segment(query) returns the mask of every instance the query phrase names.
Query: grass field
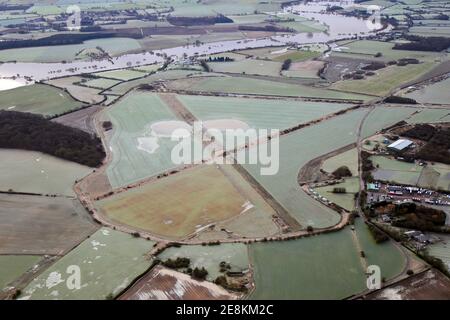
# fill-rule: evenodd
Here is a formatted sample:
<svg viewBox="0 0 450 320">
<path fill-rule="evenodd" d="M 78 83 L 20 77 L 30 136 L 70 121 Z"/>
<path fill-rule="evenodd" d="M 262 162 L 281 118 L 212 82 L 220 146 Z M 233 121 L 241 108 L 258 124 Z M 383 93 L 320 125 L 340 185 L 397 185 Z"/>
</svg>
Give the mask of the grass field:
<svg viewBox="0 0 450 320">
<path fill-rule="evenodd" d="M 28 270 L 32 268 L 35 264 L 41 260 L 40 256 L 14 255 L 0 255 L 0 291 L 19 277 Z"/>
<path fill-rule="evenodd" d="M 254 267 L 254 275 L 256 290 L 251 294 L 251 299 L 313 299 L 342 299 L 367 289 L 365 273 L 359 258 L 359 253 L 355 242 L 352 237 L 351 231 L 348 227 L 342 231 L 286 242 L 257 243 L 249 246 L 251 261 Z M 359 242 L 367 255 L 369 264 L 380 265 L 383 275 L 388 279 L 398 274 L 403 268 L 405 262 L 401 253 L 390 243 L 375 245 L 371 239 L 367 229 L 357 221 L 356 230 Z"/>
<path fill-rule="evenodd" d="M 362 131 L 362 137 L 369 137 L 377 133 L 380 129 L 388 127 L 408 118 L 411 115 L 417 110 L 413 108 L 403 107 L 391 107 L 379 106 L 370 113 L 365 122 Z"/>
<path fill-rule="evenodd" d="M 448 270 L 450 270 L 450 236 L 441 234 L 439 234 L 438 238 L 442 239 L 442 242 L 441 242 L 428 246 L 427 252 L 432 256 L 436 257 L 440 259 L 444 262 L 447 267 Z"/>
<path fill-rule="evenodd" d="M 152 263 L 152 258 L 144 256 L 153 248 L 154 242 L 134 238 L 130 235 L 105 228 L 102 228 L 71 252 L 63 257 L 32 281 L 23 291 L 19 299 L 44 300 L 76 300 L 111 299 L 119 294 L 137 277 L 146 271 Z M 80 267 L 81 289 L 71 289 L 65 284 L 70 275 L 67 270 L 69 266 L 76 266 Z"/>
<path fill-rule="evenodd" d="M 298 183 L 297 179 L 300 169 L 307 164 L 310 160 L 355 142 L 358 123 L 366 112 L 362 110 L 358 110 L 329 120 L 313 126 L 297 131 L 285 136 L 280 139 L 280 170 L 276 175 L 270 176 L 261 176 L 258 165 L 244 165 L 245 168 L 304 228 L 310 225 L 317 228 L 330 226 L 338 223 L 340 217 L 336 212 L 324 206 L 303 192 Z"/>
<path fill-rule="evenodd" d="M 380 156 L 373 156 L 371 159 L 377 168 L 374 174 L 375 179 L 402 184 L 414 185 L 426 188 L 450 190 L 450 166 L 448 165 L 436 163 L 437 164 L 428 164 L 425 168 L 413 163 L 408 163 Z"/>
<path fill-rule="evenodd" d="M 41 114 L 47 116 L 57 115 L 68 111 L 77 109 L 85 105 L 84 104 L 75 100 L 62 90 L 46 85 L 38 84 L 21 87 L 5 91 L 0 91 L 0 100 L 1 102 L 0 109 L 6 110 L 27 112 Z"/>
<path fill-rule="evenodd" d="M 109 218 L 142 230 L 171 238 L 183 238 L 195 232 L 205 226 L 237 216 L 245 210 L 247 201 L 246 193 L 252 193 L 250 185 L 238 190 L 227 178 L 225 172 L 213 165 L 205 165 L 196 167 L 164 179 L 99 201 L 97 205 Z"/>
<path fill-rule="evenodd" d="M 288 77 L 292 77 L 315 78 L 319 78 L 319 74 L 320 70 L 324 67 L 325 63 L 321 61 L 315 61 L 311 60 L 311 61 L 296 62 L 292 63 L 289 69 L 290 70 L 284 71 L 282 73 L 283 75 Z"/>
<path fill-rule="evenodd" d="M 378 244 L 375 241 L 364 222 L 361 218 L 355 220 L 355 228 L 361 248 L 365 252 L 368 265 L 378 265 L 381 270 L 381 276 L 388 280 L 396 276 L 402 272 L 406 262 L 405 258 L 398 248 L 394 245 L 392 240 Z"/>
<path fill-rule="evenodd" d="M 282 62 L 288 59 L 291 59 L 294 63 L 296 62 L 300 62 L 304 61 L 320 56 L 320 52 L 316 51 L 299 50 L 295 51 L 289 50 L 287 52 L 273 59 L 275 61 L 276 61 Z"/>
<path fill-rule="evenodd" d="M 343 56 L 373 60 L 387 61 L 396 60 L 403 58 L 414 58 L 426 61 L 431 61 L 439 56 L 439 54 L 431 52 L 400 50 L 392 50 L 395 44 L 391 42 L 387 42 L 367 40 L 362 40 L 358 41 L 347 41 L 341 42 L 342 45 L 338 51 L 332 54 L 338 56 Z M 374 57 L 378 53 L 382 53 L 381 57 Z"/>
<path fill-rule="evenodd" d="M 377 168 L 373 174 L 375 179 L 384 181 L 388 181 L 401 184 L 417 185 L 423 168 L 413 163 L 402 162 L 397 160 L 391 159 L 381 156 L 372 156 L 371 159 Z"/>
<path fill-rule="evenodd" d="M 448 117 L 450 114 L 450 110 L 446 109 L 424 109 L 417 114 L 411 117 L 407 122 L 410 123 L 431 123 L 446 122 L 448 121 Z"/>
<path fill-rule="evenodd" d="M 120 83 L 122 81 L 117 80 L 102 78 L 98 78 L 90 80 L 81 83 L 81 85 L 91 88 L 94 88 L 104 90 L 109 88 Z"/>
<path fill-rule="evenodd" d="M 247 246 L 244 244 L 237 243 L 235 244 L 223 244 L 216 246 L 203 246 L 199 245 L 183 246 L 179 248 L 172 247 L 162 252 L 158 257 L 160 260 L 164 261 L 170 258 L 174 259 L 178 257 L 188 257 L 191 261 L 190 268 L 200 267 L 198 268 L 204 267 L 208 272 L 207 280 L 212 281 L 222 274 L 220 271 L 220 262 L 228 262 L 232 268 L 231 271 L 244 271 L 249 269 L 249 260 Z"/>
<path fill-rule="evenodd" d="M 123 69 L 121 70 L 115 70 L 96 73 L 93 75 L 100 77 L 109 78 L 118 80 L 123 81 L 127 81 L 138 78 L 143 77 L 145 74 L 143 72 L 131 70 L 129 69 Z"/>
<path fill-rule="evenodd" d="M 110 143 L 113 158 L 107 169 L 107 174 L 111 184 L 114 188 L 126 185 L 175 167 L 177 166 L 171 161 L 171 151 L 176 142 L 172 142 L 169 138 L 161 138 L 157 140 L 158 148 L 152 153 L 139 149 L 139 139 L 152 138 L 150 130 L 150 125 L 159 121 L 176 120 L 175 116 L 160 98 L 155 94 L 141 92 L 137 92 L 132 95 L 129 95 L 108 109 L 107 115 L 113 123 L 114 131 Z"/>
<path fill-rule="evenodd" d="M 285 242 L 257 243 L 249 246 L 251 261 L 254 267 L 254 276 L 256 289 L 250 297 L 257 300 L 290 299 L 341 299 L 364 290 L 366 286 L 364 271 L 359 261 L 357 249 L 353 243 L 349 227 L 343 231 L 302 239 Z"/>
<path fill-rule="evenodd" d="M 0 50 L 0 61 L 6 62 L 8 61 L 31 62 L 41 62 L 46 63 L 66 61 L 72 61 L 79 58 L 83 59 L 87 59 L 87 56 L 78 56 L 78 54 L 84 50 L 91 50 L 100 47 L 110 54 L 112 56 L 116 56 L 133 51 L 140 50 L 141 46 L 137 40 L 128 38 L 108 38 L 104 39 L 98 39 L 85 41 L 83 44 L 69 45 L 51 46 L 35 47 L 15 49 Z"/>
<path fill-rule="evenodd" d="M 351 107 L 349 104 L 318 103 L 302 101 L 237 98 L 231 98 L 208 96 L 195 96 L 181 95 L 177 97 L 197 118 L 202 120 L 227 119 L 235 119 L 243 121 L 253 128 L 285 129 L 301 123 L 305 123 L 322 117 L 329 114 Z"/>
<path fill-rule="evenodd" d="M 450 85 L 450 77 L 444 80 L 430 85 L 415 91 L 406 95 L 408 97 L 414 99 L 419 102 L 424 103 L 447 104 L 449 104 L 450 98 L 450 94 L 448 88 Z"/>
<path fill-rule="evenodd" d="M 16 192 L 21 192 L 49 194 L 57 194 L 69 196 L 74 196 L 73 186 L 77 180 L 89 174 L 93 169 L 81 165 L 37 152 L 6 149 L 0 149 L 0 177 L 0 191 L 7 191 L 11 189 Z"/>
<path fill-rule="evenodd" d="M 57 198 L 33 196 L 15 195 L 6 195 L 0 195 L 0 225 L 2 232 L 0 235 L 0 254 L 32 254 L 41 255 L 45 254 L 58 255 L 64 254 L 86 238 L 98 228 L 92 221 L 85 210 L 77 200 L 59 197 Z"/>
<path fill-rule="evenodd" d="M 418 181 L 418 185 L 422 187 L 430 188 L 447 191 L 450 191 L 450 166 L 444 164 L 437 163 L 433 164 L 429 164 L 424 168 L 420 177 Z"/>
<path fill-rule="evenodd" d="M 342 166 L 347 166 L 350 170 L 354 176 L 358 174 L 358 157 L 357 148 L 352 149 L 337 155 L 324 161 L 323 166 L 322 164 L 322 169 L 329 173 L 333 172 L 337 169 Z"/>
<path fill-rule="evenodd" d="M 434 68 L 437 64 L 433 62 L 425 62 L 419 64 L 400 67 L 402 66 L 390 66 L 377 71 L 376 75 L 369 77 L 363 80 L 348 80 L 340 81 L 332 85 L 333 89 L 349 92 L 353 92 L 380 96 L 387 95 L 392 90 L 407 82 L 417 79 L 424 74 Z"/>
<path fill-rule="evenodd" d="M 254 75 L 276 76 L 280 76 L 281 66 L 282 64 L 279 62 L 268 61 L 249 59 L 244 60 L 229 62 L 215 62 L 207 63 L 213 72 L 226 73 L 230 73 Z"/>
<path fill-rule="evenodd" d="M 315 188 L 315 192 L 316 191 L 323 197 L 343 208 L 349 211 L 355 210 L 355 194 L 359 192 L 359 181 L 358 177 L 353 177 L 351 178 L 345 179 L 345 182 L 333 185 L 322 187 Z M 346 194 L 333 193 L 334 188 L 346 188 Z"/>
<path fill-rule="evenodd" d="M 355 142 L 357 129 L 362 118 L 366 111 L 357 110 L 304 129 L 297 131 L 285 136 L 280 139 L 280 170 L 275 176 L 260 176 L 259 165 L 244 165 L 245 169 L 282 205 L 304 227 L 311 225 L 315 227 L 325 227 L 336 224 L 339 220 L 338 215 L 303 192 L 299 186 L 297 179 L 300 169 L 313 159 Z M 376 109 L 381 111 L 371 113 L 363 132 L 364 136 L 370 136 L 382 128 L 398 121 L 407 116 L 402 111 L 396 120 L 396 116 L 382 111 L 384 109 Z"/>
<path fill-rule="evenodd" d="M 177 90 L 186 90 L 200 92 L 227 93 L 265 95 L 300 97 L 315 97 L 325 99 L 343 99 L 370 100 L 371 97 L 359 94 L 347 93 L 306 86 L 271 81 L 240 77 L 215 77 L 213 78 L 194 78 L 177 80 L 169 83 L 167 87 Z"/>
<path fill-rule="evenodd" d="M 134 68 L 133 70 L 135 70 L 146 73 L 156 72 L 158 69 L 162 67 L 162 66 L 163 65 L 155 63 L 157 64 L 146 65 Z"/>
<path fill-rule="evenodd" d="M 103 96 L 99 94 L 100 90 L 77 85 L 75 83 L 80 82 L 83 78 L 76 76 L 68 77 L 51 80 L 50 79 L 47 83 L 60 88 L 67 89 L 70 94 L 71 95 L 78 100 L 91 104 L 93 103 L 97 103 L 101 102 L 104 98 Z"/>
<path fill-rule="evenodd" d="M 203 74 L 200 72 L 185 70 L 169 70 L 171 71 L 158 72 L 147 77 L 140 79 L 133 80 L 119 84 L 107 91 L 107 93 L 117 94 L 118 95 L 122 95 L 126 93 L 130 90 L 142 84 L 149 84 L 156 81 L 162 80 L 181 79 L 189 76 L 195 74 Z"/>
</svg>

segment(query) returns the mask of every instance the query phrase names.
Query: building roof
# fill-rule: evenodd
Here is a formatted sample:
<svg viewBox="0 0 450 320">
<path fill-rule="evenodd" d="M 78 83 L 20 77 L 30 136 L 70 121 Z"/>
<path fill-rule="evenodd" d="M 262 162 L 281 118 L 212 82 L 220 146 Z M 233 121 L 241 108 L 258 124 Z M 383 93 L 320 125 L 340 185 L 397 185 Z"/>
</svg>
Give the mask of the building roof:
<svg viewBox="0 0 450 320">
<path fill-rule="evenodd" d="M 396 141 L 388 146 L 388 148 L 393 149 L 400 151 L 401 151 L 407 148 L 413 144 L 413 142 L 409 140 L 405 139 L 400 139 Z"/>
<path fill-rule="evenodd" d="M 374 183 L 368 183 L 367 185 L 367 189 L 370 190 L 379 190 L 379 187 Z"/>
</svg>

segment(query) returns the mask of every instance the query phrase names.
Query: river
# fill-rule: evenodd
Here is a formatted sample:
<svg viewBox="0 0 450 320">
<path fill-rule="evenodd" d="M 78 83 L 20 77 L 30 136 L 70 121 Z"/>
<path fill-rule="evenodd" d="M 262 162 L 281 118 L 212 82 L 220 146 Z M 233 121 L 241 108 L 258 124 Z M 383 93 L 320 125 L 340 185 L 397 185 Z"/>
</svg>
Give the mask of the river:
<svg viewBox="0 0 450 320">
<path fill-rule="evenodd" d="M 196 45 L 189 45 L 142 53 L 124 55 L 110 59 L 86 61 L 76 61 L 65 63 L 27 63 L 23 62 L 13 63 L 5 63 L 0 66 L 0 90 L 6 90 L 11 88 L 11 81 L 5 82 L 6 78 L 11 80 L 12 76 L 17 79 L 17 86 L 66 76 L 140 66 L 165 61 L 164 56 L 170 56 L 175 60 L 198 55 L 205 55 L 245 49 L 294 44 L 298 45 L 330 42 L 355 36 L 363 37 L 375 34 L 368 26 L 365 20 L 334 14 L 327 14 L 322 12 L 326 7 L 324 2 L 296 5 L 284 8 L 278 15 L 294 14 L 309 19 L 313 19 L 328 26 L 328 31 L 320 33 L 301 33 L 292 35 L 286 34 L 263 38 L 242 40 L 223 41 Z M 336 3 L 342 6 L 341 1 Z M 382 31 L 387 32 L 390 28 Z"/>
</svg>

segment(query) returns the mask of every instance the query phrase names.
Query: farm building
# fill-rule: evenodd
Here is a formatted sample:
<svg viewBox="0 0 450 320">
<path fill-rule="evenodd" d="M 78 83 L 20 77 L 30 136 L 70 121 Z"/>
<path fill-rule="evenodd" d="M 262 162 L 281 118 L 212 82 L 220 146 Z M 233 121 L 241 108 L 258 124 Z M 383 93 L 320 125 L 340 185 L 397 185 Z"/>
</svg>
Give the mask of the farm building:
<svg viewBox="0 0 450 320">
<path fill-rule="evenodd" d="M 396 141 L 388 146 L 388 149 L 395 152 L 402 152 L 406 150 L 413 145 L 413 142 L 409 140 L 405 139 L 400 139 Z"/>
</svg>

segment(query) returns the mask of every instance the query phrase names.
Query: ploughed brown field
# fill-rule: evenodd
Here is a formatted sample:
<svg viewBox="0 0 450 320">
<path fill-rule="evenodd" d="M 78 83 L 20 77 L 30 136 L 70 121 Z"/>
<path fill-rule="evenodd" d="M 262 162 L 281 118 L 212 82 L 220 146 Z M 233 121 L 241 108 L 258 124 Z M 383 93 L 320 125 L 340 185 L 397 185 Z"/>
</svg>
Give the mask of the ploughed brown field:
<svg viewBox="0 0 450 320">
<path fill-rule="evenodd" d="M 121 300 L 214 300 L 228 300 L 238 298 L 224 289 L 210 282 L 204 281 L 198 281 L 193 279 L 188 275 L 159 266 L 157 266 L 135 284 L 118 299 Z"/>
</svg>

